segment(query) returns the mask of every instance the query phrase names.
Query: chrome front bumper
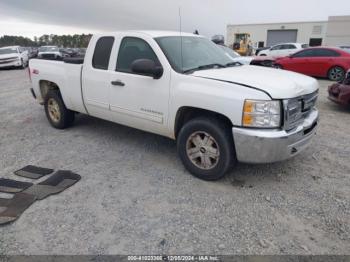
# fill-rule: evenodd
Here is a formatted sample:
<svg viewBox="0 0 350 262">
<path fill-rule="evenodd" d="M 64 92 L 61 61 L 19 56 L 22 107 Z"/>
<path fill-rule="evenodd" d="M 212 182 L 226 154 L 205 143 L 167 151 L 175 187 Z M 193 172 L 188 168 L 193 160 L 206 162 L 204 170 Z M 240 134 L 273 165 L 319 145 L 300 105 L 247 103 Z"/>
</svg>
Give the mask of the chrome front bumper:
<svg viewBox="0 0 350 262">
<path fill-rule="evenodd" d="M 290 131 L 280 130 L 257 129 L 241 128 L 234 127 L 233 132 L 236 154 L 238 161 L 246 163 L 271 163 L 286 160 L 296 155 L 305 149 L 310 143 L 316 133 L 318 121 L 318 112 L 315 108 L 301 125 Z"/>
</svg>

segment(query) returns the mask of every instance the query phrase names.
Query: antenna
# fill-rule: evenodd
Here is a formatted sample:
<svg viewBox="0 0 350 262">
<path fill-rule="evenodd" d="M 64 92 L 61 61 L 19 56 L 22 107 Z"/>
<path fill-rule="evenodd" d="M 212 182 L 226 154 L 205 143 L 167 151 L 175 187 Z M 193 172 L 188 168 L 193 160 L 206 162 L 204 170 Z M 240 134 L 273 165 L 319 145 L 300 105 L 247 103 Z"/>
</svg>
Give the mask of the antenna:
<svg viewBox="0 0 350 262">
<path fill-rule="evenodd" d="M 181 62 L 181 69 L 183 72 L 183 43 L 182 39 L 183 41 L 182 36 L 182 23 L 181 10 L 181 6 L 179 6 L 179 23 L 180 39 L 180 46 Z"/>
</svg>

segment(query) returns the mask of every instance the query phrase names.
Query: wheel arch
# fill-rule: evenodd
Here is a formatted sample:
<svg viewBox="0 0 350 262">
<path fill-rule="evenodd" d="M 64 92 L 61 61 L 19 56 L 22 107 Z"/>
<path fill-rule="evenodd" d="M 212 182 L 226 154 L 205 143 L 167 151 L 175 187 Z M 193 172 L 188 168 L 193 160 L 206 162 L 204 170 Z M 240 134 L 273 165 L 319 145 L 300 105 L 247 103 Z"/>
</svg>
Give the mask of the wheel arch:
<svg viewBox="0 0 350 262">
<path fill-rule="evenodd" d="M 181 106 L 177 111 L 175 119 L 174 132 L 175 138 L 177 138 L 179 132 L 184 124 L 194 118 L 202 116 L 213 117 L 223 122 L 229 126 L 232 127 L 233 125 L 232 121 L 226 116 L 223 114 L 213 111 L 201 108 L 188 106 Z"/>
<path fill-rule="evenodd" d="M 47 80 L 40 80 L 39 83 L 40 92 L 42 100 L 42 104 L 44 102 L 47 95 L 50 90 L 58 90 L 60 92 L 59 86 L 54 82 Z"/>
<path fill-rule="evenodd" d="M 345 67 L 344 69 L 344 65 L 338 64 L 334 64 L 329 67 L 327 72 L 329 72 L 332 68 L 336 67 L 340 67 L 341 68 L 346 72 Z"/>
</svg>

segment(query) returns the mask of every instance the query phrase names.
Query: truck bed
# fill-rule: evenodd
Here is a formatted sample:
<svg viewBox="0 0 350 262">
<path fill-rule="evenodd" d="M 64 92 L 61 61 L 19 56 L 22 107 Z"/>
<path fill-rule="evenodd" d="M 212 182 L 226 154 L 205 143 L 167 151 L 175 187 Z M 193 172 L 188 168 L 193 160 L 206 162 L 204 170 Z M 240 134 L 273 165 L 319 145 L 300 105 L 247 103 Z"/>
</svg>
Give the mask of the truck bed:
<svg viewBox="0 0 350 262">
<path fill-rule="evenodd" d="M 81 80 L 82 68 L 81 59 L 67 62 L 54 60 L 32 59 L 29 63 L 29 69 L 31 73 L 31 80 L 32 78 L 34 92 L 39 102 L 42 103 L 44 102 L 41 94 L 41 87 L 44 81 L 48 81 L 54 83 L 58 86 L 61 91 L 62 97 L 67 108 L 74 111 L 83 113 L 87 113 L 84 104 L 82 97 L 82 89 Z"/>
</svg>

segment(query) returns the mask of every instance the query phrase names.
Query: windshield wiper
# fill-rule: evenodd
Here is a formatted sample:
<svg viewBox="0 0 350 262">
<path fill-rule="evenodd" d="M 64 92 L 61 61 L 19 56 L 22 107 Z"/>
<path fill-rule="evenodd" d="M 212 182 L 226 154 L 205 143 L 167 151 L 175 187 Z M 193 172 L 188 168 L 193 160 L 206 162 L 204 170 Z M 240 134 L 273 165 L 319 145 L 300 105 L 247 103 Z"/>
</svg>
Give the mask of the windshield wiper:
<svg viewBox="0 0 350 262">
<path fill-rule="evenodd" d="M 211 64 L 199 66 L 195 68 L 184 70 L 183 73 L 188 73 L 200 70 L 202 70 L 214 68 L 224 68 L 227 66 L 218 63 L 214 63 L 212 64 Z"/>
<path fill-rule="evenodd" d="M 226 64 L 225 66 L 228 67 L 235 66 L 239 66 L 243 65 L 243 64 L 237 61 L 235 62 L 231 62 Z"/>
</svg>

